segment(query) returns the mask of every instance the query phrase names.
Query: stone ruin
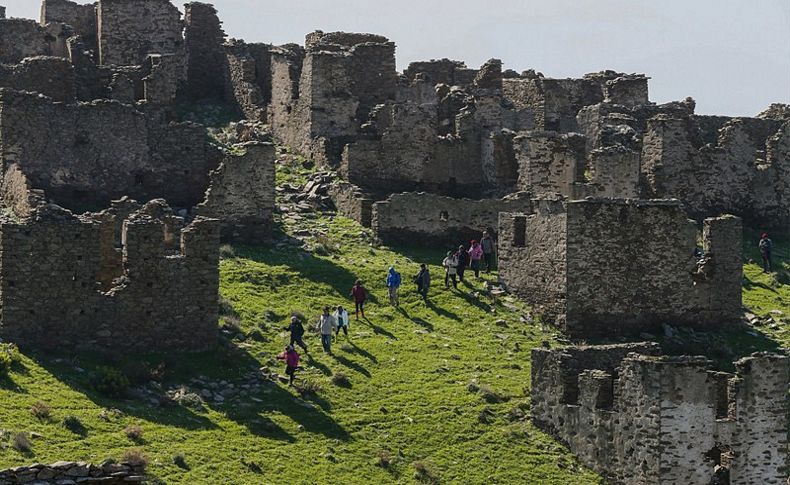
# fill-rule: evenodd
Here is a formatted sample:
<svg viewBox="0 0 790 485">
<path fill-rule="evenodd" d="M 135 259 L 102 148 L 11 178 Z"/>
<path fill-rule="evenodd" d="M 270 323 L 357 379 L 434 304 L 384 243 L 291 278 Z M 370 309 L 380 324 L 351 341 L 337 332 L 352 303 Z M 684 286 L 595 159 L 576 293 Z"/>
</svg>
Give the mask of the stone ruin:
<svg viewBox="0 0 790 485">
<path fill-rule="evenodd" d="M 790 356 L 779 354 L 759 353 L 736 361 L 736 374 L 713 371 L 711 362 L 701 357 L 662 357 L 656 344 L 643 343 L 556 349 L 533 349 L 532 354 L 532 416 L 535 423 L 568 445 L 581 462 L 615 482 L 630 485 L 653 483 L 692 484 L 728 483 L 733 485 L 784 484 L 788 474 L 787 418 L 790 407 L 787 391 L 790 378 Z"/>
<path fill-rule="evenodd" d="M 602 70 L 576 79 L 552 79 L 532 70 L 516 73 L 492 58 L 477 70 L 452 59 L 412 62 L 402 73 L 396 70 L 395 43 L 377 34 L 312 31 L 302 45 L 253 43 L 227 38 L 215 8 L 207 3 L 186 3 L 183 16 L 169 0 L 101 0 L 86 6 L 67 0 L 43 0 L 40 20 L 7 19 L 0 7 L 0 190 L 4 208 L 0 223 L 0 337 L 31 345 L 122 349 L 203 350 L 216 340 L 219 240 L 256 243 L 270 236 L 275 202 L 273 137 L 322 167 L 300 194 L 297 188 L 284 195 L 321 211 L 332 200 L 338 211 L 373 229 L 385 242 L 454 245 L 480 235 L 481 228 L 498 229 L 502 282 L 573 337 L 609 337 L 653 331 L 663 323 L 705 328 L 726 325 L 741 318 L 741 223 L 784 228 L 790 220 L 790 107 L 775 104 L 753 118 L 697 115 L 692 98 L 659 105 L 649 101 L 647 76 Z M 533 351 L 533 416 L 537 424 L 567 443 L 584 463 L 619 483 L 708 483 L 715 474 L 727 474 L 731 483 L 778 483 L 787 473 L 787 356 L 758 355 L 736 362 L 737 376 L 712 372 L 707 360 L 661 357 L 655 345 L 641 344 Z M 178 120 L 179 104 L 218 99 L 243 116 L 232 148 L 208 141 L 204 126 Z M 688 217 L 702 220 L 702 256 L 694 255 L 699 229 Z M 327 188 L 330 170 L 340 177 Z"/>
<path fill-rule="evenodd" d="M 698 230 L 695 222 L 688 219 L 679 201 L 592 199 L 582 200 L 535 200 L 529 211 L 500 214 L 499 241 L 500 280 L 512 291 L 528 302 L 548 321 L 554 321 L 570 335 L 577 338 L 631 335 L 654 331 L 667 322 L 691 327 L 712 328 L 739 321 L 742 317 L 742 231 L 740 218 L 732 216 L 705 219 L 702 231 L 703 257 L 696 256 Z"/>
</svg>

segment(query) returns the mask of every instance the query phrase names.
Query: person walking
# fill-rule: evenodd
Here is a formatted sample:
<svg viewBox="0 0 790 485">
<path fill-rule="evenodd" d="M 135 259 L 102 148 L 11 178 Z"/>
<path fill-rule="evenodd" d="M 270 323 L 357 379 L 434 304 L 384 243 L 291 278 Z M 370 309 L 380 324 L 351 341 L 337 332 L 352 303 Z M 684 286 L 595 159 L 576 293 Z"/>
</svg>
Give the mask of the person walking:
<svg viewBox="0 0 790 485">
<path fill-rule="evenodd" d="M 296 315 L 292 315 L 289 326 L 284 329 L 290 332 L 290 342 L 289 344 L 292 348 L 296 343 L 303 349 L 305 353 L 309 353 L 307 347 L 303 340 L 305 330 L 300 320 Z"/>
<path fill-rule="evenodd" d="M 480 268 L 481 264 L 481 260 L 483 256 L 483 251 L 480 245 L 476 240 L 472 240 L 470 249 L 468 251 L 469 256 L 470 260 L 470 268 L 475 272 L 475 277 L 479 279 Z"/>
<path fill-rule="evenodd" d="M 338 336 L 342 328 L 346 337 L 348 337 L 349 317 L 348 313 L 343 306 L 338 306 L 336 310 L 333 315 L 337 323 L 336 336 Z"/>
<path fill-rule="evenodd" d="M 420 296 L 426 301 L 431 282 L 429 269 L 424 263 L 420 265 L 420 270 L 415 278 L 415 282 L 417 286 L 417 291 Z"/>
<path fill-rule="evenodd" d="M 292 345 L 290 345 L 285 348 L 285 351 L 278 355 L 277 354 L 277 359 L 285 361 L 286 365 L 285 373 L 289 378 L 289 386 L 293 386 L 296 370 L 297 372 L 300 356 Z"/>
<path fill-rule="evenodd" d="M 462 244 L 458 249 L 458 251 L 454 254 L 458 262 L 457 271 L 459 281 L 464 282 L 464 274 L 466 269 L 469 265 L 469 256 Z"/>
<path fill-rule="evenodd" d="M 332 335 L 336 329 L 337 325 L 337 322 L 334 316 L 329 314 L 330 309 L 327 305 L 323 310 L 323 312 L 318 321 L 317 328 L 321 336 L 321 342 L 325 352 L 331 355 L 331 349 Z"/>
<path fill-rule="evenodd" d="M 453 251 L 448 251 L 446 257 L 443 261 L 442 264 L 445 269 L 445 275 L 444 282 L 446 288 L 449 288 L 449 281 L 452 281 L 453 288 L 457 289 L 457 282 L 456 278 L 458 262 L 454 255 Z"/>
<path fill-rule="evenodd" d="M 496 249 L 496 244 L 490 232 L 487 230 L 483 232 L 483 234 L 480 243 L 483 253 L 483 257 L 485 264 L 485 272 L 490 273 L 494 266 L 495 255 Z"/>
<path fill-rule="evenodd" d="M 364 320 L 365 317 L 364 307 L 367 297 L 367 292 L 363 285 L 362 286 L 362 281 L 358 279 L 355 283 L 351 290 L 350 294 L 353 298 L 355 303 L 355 319 L 359 318 L 360 312 Z"/>
<path fill-rule="evenodd" d="M 401 275 L 397 272 L 393 266 L 391 266 L 388 271 L 386 279 L 386 285 L 388 289 L 390 304 L 395 307 L 399 307 L 399 298 L 398 294 L 399 288 L 401 284 Z"/>
<path fill-rule="evenodd" d="M 773 243 L 769 237 L 768 233 L 762 233 L 761 238 L 758 244 L 759 250 L 762 256 L 764 272 L 768 273 L 772 271 L 771 256 Z"/>
</svg>

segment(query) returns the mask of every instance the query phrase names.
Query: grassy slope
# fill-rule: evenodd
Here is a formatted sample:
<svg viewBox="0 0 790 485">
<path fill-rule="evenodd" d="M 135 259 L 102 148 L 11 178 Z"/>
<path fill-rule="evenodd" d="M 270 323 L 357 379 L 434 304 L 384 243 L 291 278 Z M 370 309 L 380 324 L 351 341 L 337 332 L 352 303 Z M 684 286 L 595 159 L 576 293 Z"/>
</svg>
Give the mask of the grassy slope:
<svg viewBox="0 0 790 485">
<path fill-rule="evenodd" d="M 508 420 L 508 413 L 519 407 L 528 411 L 529 401 L 523 390 L 529 385 L 529 348 L 557 338 L 537 324 L 521 322 L 524 307 L 508 298 L 497 301 L 473 293 L 482 287 L 478 281 L 458 292 L 441 289 L 438 252 L 382 248 L 372 244 L 368 233 L 348 219 L 306 218 L 283 224 L 287 234 L 309 229 L 326 235 L 318 239 L 331 253 L 321 257 L 308 250 L 270 246 L 236 248 L 236 257 L 222 260 L 221 292 L 239 314 L 244 332 L 261 331 L 264 339 L 226 342 L 217 352 L 188 356 L 139 356 L 152 362 L 166 361 L 168 368 L 164 387 L 185 383 L 197 375 L 234 382 L 245 373 L 269 364 L 287 340 L 282 328 L 291 310 L 299 310 L 313 320 L 323 305 L 347 302 L 347 293 L 355 277 L 365 279 L 374 299 L 368 310 L 369 321 L 351 322 L 351 338 L 335 343 L 335 358 L 322 354 L 316 335 L 308 336 L 313 358 L 306 360 L 300 378 L 320 383 L 322 390 L 311 405 L 281 385 L 267 386 L 250 397 L 207 406 L 205 411 L 151 405 L 140 399 L 110 400 L 91 391 L 88 376 L 102 358 L 89 355 L 57 357 L 31 354 L 0 388 L 0 429 L 41 433 L 43 437 L 33 440 L 32 453 L 23 454 L 6 446 L 0 450 L 0 467 L 68 458 L 98 462 L 107 457 L 118 457 L 129 448 L 142 448 L 151 459 L 150 471 L 165 483 L 409 483 L 415 480 L 414 461 L 422 461 L 445 483 L 601 483 L 600 479 L 581 468 L 565 449 L 526 422 Z M 790 287 L 761 274 L 754 264 L 746 264 L 745 304 L 761 316 L 776 308 L 790 316 Z M 739 332 L 724 335 L 732 343 L 753 350 L 779 342 L 790 345 L 786 324 L 760 327 L 756 337 Z M 387 307 L 382 279 L 389 264 L 396 264 L 405 277 L 401 311 Z M 420 261 L 430 262 L 434 280 L 430 306 L 426 306 L 415 297 L 410 278 Z M 489 404 L 466 387 L 473 380 L 490 386 L 510 399 L 505 403 Z M 40 423 L 27 410 L 39 399 L 53 407 L 53 421 Z M 84 438 L 67 431 L 60 423 L 66 415 L 77 415 L 88 429 Z M 131 443 L 121 431 L 129 424 L 140 424 L 145 432 L 142 444 Z M 185 472 L 171 463 L 175 453 L 183 453 L 192 468 Z M 394 458 L 393 466 L 386 470 L 376 465 L 378 455 L 386 451 Z M 333 386 L 331 376 L 342 372 L 349 377 L 351 388 Z M 104 408 L 118 408 L 124 415 L 106 421 L 98 417 Z M 490 424 L 481 423 L 478 416 L 487 406 L 495 416 Z M 262 469 L 258 474 L 248 466 L 253 461 Z M 495 324 L 498 319 L 507 320 L 507 327 Z M 279 177 L 288 181 L 293 173 Z"/>
</svg>

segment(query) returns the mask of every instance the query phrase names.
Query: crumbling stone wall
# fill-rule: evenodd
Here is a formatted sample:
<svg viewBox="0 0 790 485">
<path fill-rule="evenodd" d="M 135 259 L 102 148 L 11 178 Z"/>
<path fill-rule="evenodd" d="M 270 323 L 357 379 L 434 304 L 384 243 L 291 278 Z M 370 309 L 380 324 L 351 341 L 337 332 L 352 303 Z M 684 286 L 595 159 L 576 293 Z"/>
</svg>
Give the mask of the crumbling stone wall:
<svg viewBox="0 0 790 485">
<path fill-rule="evenodd" d="M 225 95 L 226 61 L 223 45 L 225 38 L 225 34 L 215 8 L 209 4 L 198 2 L 190 2 L 185 5 L 185 43 L 188 60 L 187 74 L 188 84 L 187 91 L 190 98 L 196 100 L 207 98 L 214 98 L 221 99 Z"/>
<path fill-rule="evenodd" d="M 754 354 L 736 362 L 736 375 L 712 371 L 712 363 L 701 357 L 659 357 L 660 349 L 654 344 L 625 344 L 619 345 L 532 350 L 532 414 L 534 423 L 567 444 L 580 461 L 614 482 L 623 484 L 680 483 L 706 485 L 711 483 L 716 469 L 724 467 L 732 484 L 781 484 L 786 479 L 788 467 L 786 417 L 789 410 L 787 391 L 790 380 L 790 360 L 786 354 Z"/>
<path fill-rule="evenodd" d="M 580 337 L 596 335 L 631 334 L 654 330 L 666 321 L 692 326 L 720 326 L 740 319 L 741 293 L 741 220 L 732 216 L 704 220 L 704 259 L 695 259 L 696 229 L 677 201 L 637 201 L 602 199 L 587 200 L 539 205 L 533 213 L 500 215 L 500 277 L 515 292 L 544 312 L 545 318 L 554 319 L 571 335 Z"/>
<path fill-rule="evenodd" d="M 480 200 L 458 199 L 427 193 L 404 193 L 390 195 L 386 200 L 373 203 L 372 227 L 379 238 L 389 243 L 397 243 L 415 245 L 433 245 L 444 244 L 451 248 L 474 239 L 479 240 L 484 230 L 497 227 L 498 213 L 506 211 L 529 211 L 532 204 L 529 194 L 517 193 L 503 199 L 486 199 Z"/>
<path fill-rule="evenodd" d="M 123 272 L 110 289 L 103 292 L 99 282 L 102 265 L 102 224 L 114 224 L 111 218 L 87 216 L 78 217 L 56 206 L 38 207 L 31 219 L 0 221 L 0 334 L 4 340 L 41 348 L 53 348 L 67 346 L 130 350 L 182 350 L 195 351 L 210 348 L 216 341 L 217 319 L 219 220 L 198 218 L 180 232 L 180 247 L 175 253 L 167 250 L 165 220 L 148 214 L 156 208 L 148 206 L 128 217 L 122 225 Z"/>
<path fill-rule="evenodd" d="M 0 63 L 11 64 L 20 63 L 25 57 L 44 56 L 66 56 L 66 40 L 74 34 L 70 28 L 60 23 L 51 23 L 45 26 L 39 25 L 35 20 L 15 18 L 8 19 L 2 18 L 0 22 Z"/>
<path fill-rule="evenodd" d="M 175 54 L 183 59 L 184 55 L 183 23 L 180 12 L 169 0 L 99 0 L 97 13 L 99 39 L 100 65 L 140 65 L 149 54 Z"/>
<path fill-rule="evenodd" d="M 37 464 L 12 468 L 0 471 L 0 481 L 8 485 L 14 485 L 32 483 L 43 485 L 54 485 L 68 483 L 101 483 L 107 485 L 123 485 L 133 482 L 141 482 L 146 480 L 144 469 L 138 465 L 127 463 L 116 463 L 108 461 L 98 465 L 81 462 L 60 461 L 49 465 Z"/>
<path fill-rule="evenodd" d="M 211 182 L 204 201 L 198 207 L 197 214 L 221 220 L 221 233 L 224 240 L 253 243 L 267 239 L 271 236 L 273 220 L 272 210 L 275 204 L 275 177 L 274 162 L 276 155 L 274 144 L 259 142 L 247 142 L 234 148 L 244 153 L 226 156 L 218 168 L 211 172 Z"/>
<path fill-rule="evenodd" d="M 644 192 L 648 197 L 678 197 L 692 215 L 707 214 L 717 211 L 726 211 L 741 215 L 756 223 L 770 227 L 782 226 L 790 216 L 790 125 L 779 120 L 751 118 L 711 119 L 707 117 L 674 117 L 659 115 L 649 120 L 643 142 L 641 173 L 645 183 Z"/>
<path fill-rule="evenodd" d="M 272 99 L 272 58 L 271 51 L 273 47 L 267 44 L 248 44 L 241 41 L 233 40 L 225 44 L 225 65 L 227 65 L 227 75 L 226 98 L 236 105 L 238 109 L 247 119 L 257 121 L 266 121 L 268 117 L 268 107 Z"/>
<path fill-rule="evenodd" d="M 70 0 L 43 0 L 41 6 L 40 24 L 45 25 L 55 22 L 68 25 L 73 31 L 75 35 L 79 35 L 84 45 L 93 52 L 98 53 L 98 49 L 97 34 L 98 30 L 97 19 L 97 3 L 83 4 L 77 3 Z"/>
<path fill-rule="evenodd" d="M 452 60 L 444 58 L 439 60 L 421 61 L 413 62 L 405 69 L 403 74 L 408 80 L 413 81 L 420 77 L 426 80 L 431 85 L 444 84 L 450 86 L 464 86 L 470 84 L 478 72 L 473 69 L 469 69 L 463 61 Z"/>
<path fill-rule="evenodd" d="M 142 200 L 163 197 L 175 206 L 189 208 L 200 202 L 209 183 L 209 172 L 219 164 L 219 152 L 209 145 L 202 126 L 189 123 L 167 123 L 138 111 L 134 107 L 113 101 L 99 100 L 88 103 L 69 104 L 55 103 L 50 98 L 3 89 L 0 93 L 0 137 L 4 162 L 14 162 L 26 173 L 32 187 L 45 190 L 52 199 L 75 210 L 104 207 L 112 200 L 126 195 Z"/>
<path fill-rule="evenodd" d="M 49 97 L 55 101 L 64 102 L 73 102 L 76 98 L 76 79 L 74 70 L 71 64 L 67 59 L 59 57 L 48 57 L 38 56 L 24 59 L 18 64 L 0 64 L 0 87 L 37 92 Z"/>
<path fill-rule="evenodd" d="M 278 53 L 272 64 L 272 81 L 273 101 L 271 107 L 271 123 L 275 135 L 299 152 L 321 163 L 338 164 L 344 144 L 357 138 L 359 128 L 364 124 L 372 107 L 394 98 L 397 90 L 395 55 L 395 45 L 384 37 L 368 34 L 357 34 L 340 32 L 330 33 L 317 31 L 307 35 L 305 46 L 306 53 L 299 69 L 299 52 Z M 299 72 L 298 92 L 294 88 L 294 77 Z"/>
</svg>

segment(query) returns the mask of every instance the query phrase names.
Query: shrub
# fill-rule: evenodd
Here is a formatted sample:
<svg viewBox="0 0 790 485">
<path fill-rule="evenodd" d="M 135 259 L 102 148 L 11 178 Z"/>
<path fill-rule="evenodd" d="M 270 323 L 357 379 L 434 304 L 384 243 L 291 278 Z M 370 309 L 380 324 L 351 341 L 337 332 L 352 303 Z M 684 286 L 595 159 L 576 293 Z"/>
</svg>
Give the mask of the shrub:
<svg viewBox="0 0 790 485">
<path fill-rule="evenodd" d="M 173 463 L 180 468 L 185 470 L 189 470 L 190 468 L 186 461 L 185 456 L 183 453 L 179 453 L 173 456 Z"/>
<path fill-rule="evenodd" d="M 80 419 L 75 416 L 67 416 L 63 422 L 64 427 L 70 431 L 78 435 L 83 436 L 87 434 L 87 430 L 83 424 Z"/>
<path fill-rule="evenodd" d="M 124 452 L 121 459 L 121 462 L 129 465 L 134 468 L 145 469 L 150 461 L 147 456 L 141 449 L 132 449 Z"/>
<path fill-rule="evenodd" d="M 52 412 L 51 407 L 42 401 L 38 401 L 31 406 L 30 411 L 33 416 L 42 421 L 50 420 Z"/>
<path fill-rule="evenodd" d="M 13 365 L 21 362 L 21 356 L 15 344 L 0 344 L 0 377 L 7 377 L 10 372 Z"/>
<path fill-rule="evenodd" d="M 146 384 L 151 381 L 161 379 L 161 375 L 164 370 L 164 366 L 155 366 L 149 362 L 139 360 L 135 360 L 125 364 L 123 367 L 123 374 L 127 379 L 131 385 L 141 385 Z"/>
<path fill-rule="evenodd" d="M 433 468 L 430 464 L 422 461 L 416 461 L 411 464 L 415 470 L 414 478 L 418 481 L 422 483 L 437 484 L 439 481 Z"/>
<path fill-rule="evenodd" d="M 139 442 L 142 440 L 143 434 L 143 430 L 141 426 L 137 425 L 129 425 L 124 429 L 124 433 L 130 441 Z"/>
<path fill-rule="evenodd" d="M 303 397 L 311 395 L 316 395 L 321 392 L 322 389 L 319 383 L 310 380 L 306 380 L 295 384 L 295 387 L 298 393 Z"/>
<path fill-rule="evenodd" d="M 92 378 L 92 383 L 95 390 L 101 394 L 111 397 L 122 397 L 126 392 L 130 384 L 128 378 L 117 369 L 106 366 L 99 366 L 96 370 Z"/>
<path fill-rule="evenodd" d="M 12 441 L 12 447 L 16 450 L 22 453 L 27 453 L 31 451 L 32 445 L 28 436 L 27 433 L 14 433 Z"/>
<path fill-rule="evenodd" d="M 504 402 L 508 400 L 508 399 L 497 391 L 490 387 L 486 385 L 479 386 L 479 391 L 481 396 L 486 402 L 491 404 Z"/>
<path fill-rule="evenodd" d="M 338 387 L 351 388 L 351 383 L 347 375 L 342 372 L 337 372 L 332 378 L 332 383 Z"/>
<path fill-rule="evenodd" d="M 224 244 L 219 247 L 219 255 L 221 259 L 231 259 L 236 257 L 235 249 L 230 245 Z"/>
<path fill-rule="evenodd" d="M 388 450 L 382 450 L 377 453 L 377 458 L 376 463 L 378 467 L 384 468 L 388 468 L 392 465 L 394 460 L 391 454 Z"/>
</svg>

